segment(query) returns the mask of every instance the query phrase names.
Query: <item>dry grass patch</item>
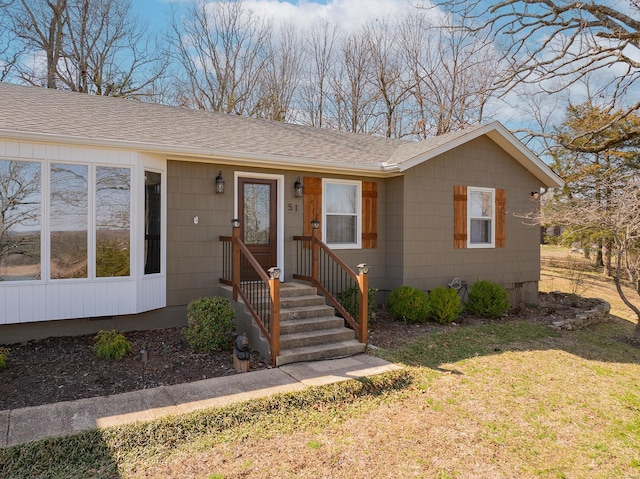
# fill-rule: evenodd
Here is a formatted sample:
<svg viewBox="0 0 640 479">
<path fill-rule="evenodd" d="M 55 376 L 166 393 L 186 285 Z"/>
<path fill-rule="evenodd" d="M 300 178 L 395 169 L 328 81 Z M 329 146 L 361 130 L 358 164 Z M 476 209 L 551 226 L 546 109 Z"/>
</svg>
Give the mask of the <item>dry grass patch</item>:
<svg viewBox="0 0 640 479">
<path fill-rule="evenodd" d="M 615 316 L 635 322 L 637 318 L 633 312 L 623 303 L 617 292 L 612 278 L 603 275 L 599 268 L 594 268 L 581 254 L 573 253 L 567 248 L 551 245 L 542 245 L 541 250 L 541 261 L 542 265 L 541 272 L 540 291 L 546 292 L 559 291 L 575 293 L 585 297 L 592 297 L 604 299 L 612 305 L 611 314 Z M 623 289 L 632 301 L 638 300 L 638 294 L 633 288 L 627 285 L 623 285 Z"/>
<path fill-rule="evenodd" d="M 415 365 L 410 370 L 415 380 L 403 394 L 397 394 L 361 413 L 338 417 L 327 415 L 324 423 L 309 428 L 301 424 L 285 434 L 248 436 L 196 452 L 184 450 L 149 468 L 135 470 L 130 477 L 221 478 L 261 477 L 314 478 L 370 477 L 407 478 L 507 478 L 568 477 L 579 478 L 640 477 L 640 386 L 637 381 L 640 370 L 640 350 L 615 339 L 630 329 L 630 323 L 619 321 L 576 333 L 553 333 L 542 323 L 520 322 L 495 323 L 464 328 L 450 328 L 415 341 L 398 353 L 398 358 Z"/>
</svg>

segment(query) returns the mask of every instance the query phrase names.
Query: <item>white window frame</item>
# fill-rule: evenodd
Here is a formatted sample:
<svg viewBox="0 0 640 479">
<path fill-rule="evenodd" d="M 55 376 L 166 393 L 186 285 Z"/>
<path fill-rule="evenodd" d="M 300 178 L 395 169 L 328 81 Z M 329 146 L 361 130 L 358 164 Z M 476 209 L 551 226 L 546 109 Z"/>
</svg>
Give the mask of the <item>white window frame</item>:
<svg viewBox="0 0 640 479">
<path fill-rule="evenodd" d="M 467 248 L 495 248 L 495 226 L 496 198 L 495 189 L 493 188 L 477 187 L 467 187 Z M 491 193 L 491 217 L 472 217 L 471 212 L 471 197 L 473 192 L 484 193 Z M 472 242 L 471 223 L 472 219 L 490 220 L 490 232 L 491 238 L 490 242 L 476 243 Z"/>
<path fill-rule="evenodd" d="M 349 180 L 326 178 L 322 178 L 322 239 L 327 245 L 333 249 L 361 249 L 362 245 L 362 181 L 356 180 Z M 328 243 L 327 238 L 327 184 L 339 184 L 343 185 L 356 186 L 356 206 L 355 210 L 356 220 L 356 241 L 353 243 Z"/>
</svg>

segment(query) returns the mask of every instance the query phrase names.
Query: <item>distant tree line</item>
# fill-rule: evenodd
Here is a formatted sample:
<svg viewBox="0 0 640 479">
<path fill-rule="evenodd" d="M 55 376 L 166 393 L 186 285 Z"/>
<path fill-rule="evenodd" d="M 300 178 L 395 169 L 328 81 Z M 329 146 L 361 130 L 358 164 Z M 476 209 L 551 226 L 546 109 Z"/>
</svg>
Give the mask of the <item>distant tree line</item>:
<svg viewBox="0 0 640 479">
<path fill-rule="evenodd" d="M 336 26 L 323 19 L 304 32 L 292 24 L 277 24 L 248 9 L 241 1 L 195 2 L 171 15 L 167 32 L 154 38 L 142 20 L 134 17 L 129 0 L 0 0 L 0 80 L 100 95 L 111 95 L 240 115 L 397 138 L 425 138 L 480 123 L 489 115 L 488 104 L 501 93 L 496 86 L 504 75 L 497 51 L 471 30 L 443 25 L 442 18 L 434 12 L 408 8 L 405 14 L 367 22 L 351 33 L 340 32 Z"/>
</svg>

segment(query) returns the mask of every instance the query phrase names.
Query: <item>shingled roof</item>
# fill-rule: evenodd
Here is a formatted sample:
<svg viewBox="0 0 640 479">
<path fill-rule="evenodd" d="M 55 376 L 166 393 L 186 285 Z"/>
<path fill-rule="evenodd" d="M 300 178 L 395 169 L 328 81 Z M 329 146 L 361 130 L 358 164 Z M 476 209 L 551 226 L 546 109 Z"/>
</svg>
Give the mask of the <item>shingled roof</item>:
<svg viewBox="0 0 640 479">
<path fill-rule="evenodd" d="M 205 111 L 140 102 L 135 100 L 87 95 L 65 91 L 23 86 L 0 82 L 0 136 L 45 141 L 59 141 L 75 144 L 100 145 L 163 153 L 168 156 L 186 156 L 266 162 L 280 166 L 295 165 L 302 167 L 359 171 L 380 174 L 396 174 L 430 157 L 429 153 L 456 146 L 460 139 L 475 137 L 474 132 L 500 130 L 498 136 L 511 134 L 498 123 L 476 127 L 418 142 L 364 135 Z M 535 169 L 546 166 L 514 138 L 526 154 L 527 160 L 538 164 Z M 546 184 L 550 181 L 549 171 L 538 177 Z"/>
</svg>

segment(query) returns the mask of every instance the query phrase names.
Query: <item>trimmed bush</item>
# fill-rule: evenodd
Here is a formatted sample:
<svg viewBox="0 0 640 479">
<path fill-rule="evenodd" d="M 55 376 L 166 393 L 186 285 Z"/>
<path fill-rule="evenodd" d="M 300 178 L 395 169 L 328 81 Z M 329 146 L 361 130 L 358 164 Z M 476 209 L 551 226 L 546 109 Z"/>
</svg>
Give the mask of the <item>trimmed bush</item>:
<svg viewBox="0 0 640 479">
<path fill-rule="evenodd" d="M 235 312 L 227 298 L 219 297 L 203 297 L 190 302 L 187 307 L 187 315 L 188 325 L 184 330 L 185 336 L 192 350 L 205 352 L 230 349 L 232 344 L 232 334 L 235 328 L 233 321 L 235 316 Z"/>
<path fill-rule="evenodd" d="M 432 290 L 428 296 L 428 318 L 440 323 L 451 323 L 457 318 L 463 309 L 461 303 L 457 290 L 443 286 L 439 286 Z"/>
<path fill-rule="evenodd" d="M 356 285 L 346 288 L 337 295 L 337 298 L 340 303 L 354 319 L 358 320 L 359 310 L 359 287 Z M 368 295 L 368 305 L 367 318 L 368 322 L 372 322 L 375 318 L 375 313 L 377 305 L 377 289 L 373 288 L 369 288 Z"/>
<path fill-rule="evenodd" d="M 509 307 L 508 295 L 505 289 L 499 284 L 486 280 L 479 280 L 472 285 L 469 292 L 468 300 L 465 306 L 466 310 L 477 316 L 485 318 L 496 318 L 502 315 Z"/>
<path fill-rule="evenodd" d="M 6 361 L 9 354 L 9 349 L 4 347 L 0 347 L 0 370 L 5 369 L 7 366 Z"/>
<path fill-rule="evenodd" d="M 428 299 L 425 293 L 415 288 L 408 286 L 401 286 L 394 289 L 391 293 L 387 303 L 387 308 L 389 312 L 393 317 L 404 320 L 409 323 L 426 321 L 428 314 Z"/>
<path fill-rule="evenodd" d="M 106 331 L 104 330 L 100 330 L 95 337 L 94 351 L 97 358 L 109 360 L 122 360 L 131 350 L 131 342 L 127 340 L 123 334 L 115 330 Z"/>
</svg>

